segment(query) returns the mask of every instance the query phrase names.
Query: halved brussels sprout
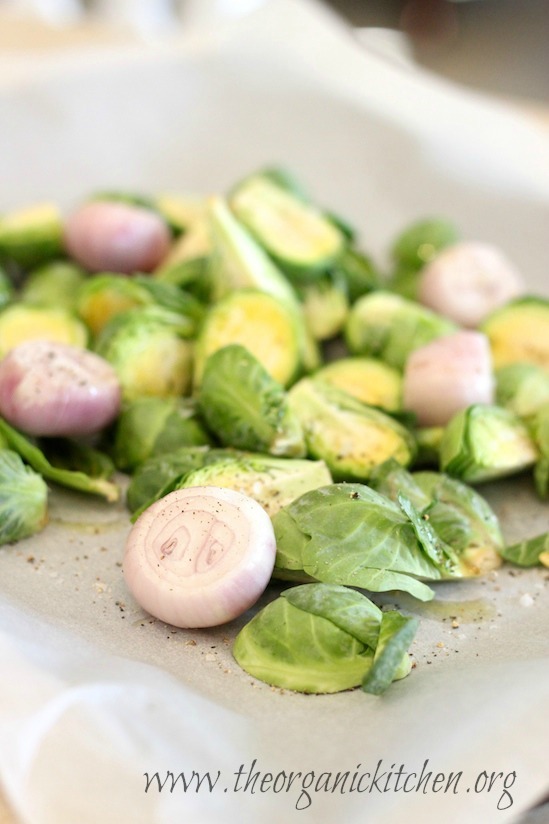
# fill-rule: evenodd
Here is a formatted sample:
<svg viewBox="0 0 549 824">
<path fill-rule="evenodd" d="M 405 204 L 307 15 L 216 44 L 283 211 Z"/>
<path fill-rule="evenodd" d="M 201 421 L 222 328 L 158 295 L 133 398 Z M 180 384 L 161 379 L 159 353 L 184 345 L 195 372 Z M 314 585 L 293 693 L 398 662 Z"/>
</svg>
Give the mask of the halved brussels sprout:
<svg viewBox="0 0 549 824">
<path fill-rule="evenodd" d="M 45 526 L 47 517 L 47 486 L 40 475 L 24 464 L 20 456 L 10 449 L 0 447 L 0 545 L 16 541 L 34 534 L 39 531 Z"/>
<path fill-rule="evenodd" d="M 540 297 L 524 297 L 513 301 L 490 315 L 482 324 L 480 328 L 489 337 L 495 369 L 513 363 L 521 362 L 535 364 L 549 370 L 549 299 Z"/>
<path fill-rule="evenodd" d="M 42 306 L 19 303 L 13 303 L 4 308 L 0 314 L 0 357 L 21 343 L 31 340 L 41 339 L 81 347 L 86 347 L 88 340 L 88 331 L 84 324 L 75 316 L 65 309 L 52 306 Z"/>
<path fill-rule="evenodd" d="M 195 298 L 181 290 L 173 284 L 157 281 L 149 276 L 139 276 L 129 277 L 115 273 L 101 273 L 88 278 L 79 291 L 77 306 L 77 311 L 92 333 L 96 337 L 113 318 L 131 309 L 143 306 L 156 305 L 180 315 L 181 334 L 188 338 L 195 335 L 204 313 L 203 307 Z"/>
<path fill-rule="evenodd" d="M 403 465 L 410 464 L 415 454 L 415 441 L 408 430 L 388 415 L 358 401 L 350 395 L 320 380 L 307 378 L 300 380 L 288 393 L 290 407 L 302 424 L 309 456 L 325 460 L 335 480 L 367 480 L 375 467 L 392 456 Z"/>
<path fill-rule="evenodd" d="M 250 497 L 259 503 L 271 516 L 298 497 L 308 491 L 332 482 L 330 473 L 323 461 L 277 458 L 265 455 L 248 454 L 240 457 L 223 457 L 202 467 L 190 471 L 174 488 L 185 488 L 197 486 L 216 486 L 230 488 Z"/>
<path fill-rule="evenodd" d="M 357 301 L 351 309 L 345 329 L 346 343 L 353 354 L 376 356 L 398 369 L 403 369 L 409 355 L 412 351 L 437 338 L 454 332 L 456 328 L 455 324 L 448 320 L 415 303 L 390 292 L 380 290 L 364 296 Z"/>
<path fill-rule="evenodd" d="M 298 289 L 302 302 L 305 321 L 313 338 L 318 341 L 330 340 L 340 333 L 345 323 L 349 310 L 349 302 L 344 282 L 334 272 L 323 275 L 314 281 L 303 285 Z"/>
<path fill-rule="evenodd" d="M 538 457 L 537 449 L 525 425 L 520 418 L 510 411 L 497 406 L 483 405 L 474 405 L 455 415 L 445 429 L 440 444 L 440 467 L 442 471 L 469 483 L 482 482 L 518 473 L 534 465 Z"/>
<path fill-rule="evenodd" d="M 539 451 L 539 456 L 534 469 L 534 478 L 536 490 L 540 498 L 545 499 L 549 497 L 549 402 L 539 408 L 536 413 L 530 421 L 530 433 Z"/>
<path fill-rule="evenodd" d="M 245 178 L 231 193 L 230 206 L 237 217 L 265 249 L 291 277 L 295 273 L 298 278 L 314 278 L 319 272 L 326 271 L 342 252 L 346 239 L 338 227 L 319 210 L 270 178 L 260 173 Z"/>
<path fill-rule="evenodd" d="M 166 221 L 174 233 L 178 235 L 188 231 L 198 222 L 203 220 L 206 208 L 205 202 L 204 198 L 196 196 L 185 196 L 180 194 L 170 193 L 162 193 L 155 196 L 151 199 L 151 204 L 161 215 Z"/>
<path fill-rule="evenodd" d="M 129 310 L 112 318 L 100 334 L 96 343 L 96 351 L 113 365 L 118 375 L 122 387 L 123 397 L 127 403 L 141 396 L 176 397 L 189 393 L 191 387 L 193 350 L 191 342 L 183 339 L 189 331 L 185 318 L 156 306 L 147 306 Z"/>
<path fill-rule="evenodd" d="M 391 412 L 399 411 L 402 407 L 402 376 L 400 372 L 382 361 L 373 358 L 357 357 L 349 357 L 333 361 L 316 372 L 314 378 L 330 384 L 346 392 L 365 404 L 378 407 Z"/>
<path fill-rule="evenodd" d="M 532 417 L 544 404 L 549 403 L 549 372 L 540 366 L 533 364 L 516 362 L 500 368 L 496 372 L 496 397 L 498 405 L 509 409 L 520 417 L 526 419 Z"/>
<path fill-rule="evenodd" d="M 61 215 L 58 208 L 54 204 L 44 203 L 18 210 L 0 216 L 0 260 L 11 261 L 25 268 L 38 265 L 63 253 L 63 227 Z"/>
<path fill-rule="evenodd" d="M 20 299 L 24 302 L 40 305 L 60 307 L 71 311 L 75 310 L 78 293 L 85 279 L 86 275 L 82 268 L 68 261 L 62 260 L 57 260 L 32 270 L 26 278 L 19 295 Z"/>
<path fill-rule="evenodd" d="M 150 457 L 172 452 L 181 447 L 210 445 L 210 438 L 198 417 L 195 403 L 189 399 L 157 397 L 144 397 L 136 399 L 125 407 L 117 420 L 114 444 L 114 458 L 118 468 L 131 471 Z"/>
<path fill-rule="evenodd" d="M 393 680 L 404 677 L 410 671 L 411 665 L 406 652 L 417 628 L 417 622 L 395 613 L 384 613 L 363 595 L 346 587 L 323 584 L 309 584 L 284 591 L 279 598 L 265 607 L 238 634 L 233 649 L 235 660 L 249 674 L 272 685 L 306 693 L 332 693 L 362 685 L 365 690 L 377 694 L 383 692 Z M 410 626 L 406 634 L 401 630 L 406 623 Z"/>
<path fill-rule="evenodd" d="M 195 383 L 200 386 L 206 360 L 212 354 L 225 346 L 238 343 L 251 351 L 271 376 L 282 385 L 287 385 L 295 379 L 301 367 L 301 337 L 295 314 L 281 301 L 270 294 L 253 289 L 241 289 L 233 292 L 215 304 L 207 315 L 196 346 Z"/>
<path fill-rule="evenodd" d="M 299 421 L 289 408 L 286 394 L 281 384 L 274 380 L 258 360 L 244 347 L 238 344 L 232 344 L 214 352 L 206 361 L 198 398 L 199 407 L 207 426 L 222 444 L 246 450 L 269 453 L 273 455 L 291 457 L 304 457 L 306 452 L 303 434 Z"/>
</svg>

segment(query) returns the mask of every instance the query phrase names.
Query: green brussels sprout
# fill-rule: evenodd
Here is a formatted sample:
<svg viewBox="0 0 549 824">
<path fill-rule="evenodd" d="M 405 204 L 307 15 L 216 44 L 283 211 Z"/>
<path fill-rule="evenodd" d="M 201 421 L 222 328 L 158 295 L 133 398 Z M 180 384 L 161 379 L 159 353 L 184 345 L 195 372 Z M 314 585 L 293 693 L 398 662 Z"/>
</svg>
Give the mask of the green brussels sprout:
<svg viewBox="0 0 549 824">
<path fill-rule="evenodd" d="M 534 479 L 536 491 L 541 500 L 549 498 L 549 402 L 540 407 L 530 422 L 530 434 L 538 450 L 539 454 L 534 470 Z"/>
<path fill-rule="evenodd" d="M 149 276 L 138 276 L 129 277 L 115 273 L 102 273 L 88 278 L 79 291 L 77 303 L 77 310 L 95 338 L 113 318 L 131 309 L 144 306 L 155 305 L 180 315 L 181 334 L 190 338 L 196 334 L 204 314 L 204 308 L 193 296 L 186 293 L 173 284 L 157 281 Z"/>
<path fill-rule="evenodd" d="M 350 304 L 354 303 L 362 296 L 381 287 L 381 276 L 371 259 L 365 254 L 351 247 L 345 248 L 332 267 L 332 272 L 343 280 Z"/>
<path fill-rule="evenodd" d="M 174 488 L 185 488 L 197 486 L 215 486 L 233 489 L 257 501 L 271 516 L 305 492 L 333 482 L 330 473 L 323 461 L 277 458 L 265 455 L 248 454 L 240 457 L 225 457 L 189 472 Z"/>
<path fill-rule="evenodd" d="M 505 366 L 497 370 L 495 374 L 496 382 L 496 398 L 498 405 L 507 408 L 520 417 L 526 419 L 531 418 L 544 404 L 549 403 L 549 372 L 536 364 L 516 362 Z"/>
<path fill-rule="evenodd" d="M 195 357 L 195 385 L 200 386 L 207 358 L 220 349 L 231 344 L 240 344 L 253 353 L 257 359 L 274 379 L 284 386 L 292 382 L 297 375 L 301 366 L 301 341 L 300 332 L 294 313 L 281 301 L 269 294 L 253 289 L 241 289 L 233 292 L 215 304 L 207 315 L 197 342 Z"/>
<path fill-rule="evenodd" d="M 19 296 L 24 303 L 65 308 L 68 312 L 75 310 L 79 291 L 86 277 L 84 270 L 74 263 L 63 260 L 57 260 L 43 265 L 31 271 L 26 278 Z"/>
<path fill-rule="evenodd" d="M 336 480 L 368 480 L 374 467 L 393 457 L 404 466 L 410 464 L 415 454 L 415 441 L 409 431 L 390 416 L 357 400 L 345 392 L 320 380 L 305 378 L 298 382 L 288 393 L 289 405 L 302 425 L 309 456 L 325 461 Z"/>
<path fill-rule="evenodd" d="M 158 397 L 141 397 L 134 400 L 124 408 L 116 424 L 114 443 L 114 458 L 118 468 L 131 471 L 150 457 L 172 452 L 180 447 L 203 446 L 212 443 L 209 436 L 197 415 L 196 405 L 191 399 Z"/>
<path fill-rule="evenodd" d="M 440 445 L 444 430 L 444 426 L 432 426 L 430 427 L 420 427 L 414 430 L 418 451 L 414 463 L 415 466 L 438 466 L 440 462 Z"/>
<path fill-rule="evenodd" d="M 312 204 L 293 194 L 287 187 L 279 185 L 273 178 L 258 173 L 248 177 L 234 188 L 230 197 L 230 207 L 237 218 L 289 277 L 301 280 L 315 279 L 320 272 L 325 272 L 342 253 L 347 238 L 334 223 Z"/>
<path fill-rule="evenodd" d="M 45 525 L 47 517 L 47 486 L 40 475 L 24 464 L 20 456 L 10 449 L 0 448 L 0 545 L 16 541 L 34 534 L 42 529 Z"/>
<path fill-rule="evenodd" d="M 211 449 L 205 446 L 197 447 L 178 447 L 171 452 L 154 455 L 138 465 L 132 477 L 127 490 L 126 499 L 129 510 L 133 513 L 138 513 L 168 492 L 172 490 L 184 475 L 209 463 L 229 459 L 237 459 L 243 455 L 239 452 L 226 449 Z"/>
<path fill-rule="evenodd" d="M 35 339 L 41 339 L 85 348 L 88 341 L 88 331 L 85 325 L 75 315 L 63 308 L 54 306 L 42 306 L 19 303 L 14 303 L 5 307 L 0 314 L 0 358 L 18 344 Z"/>
<path fill-rule="evenodd" d="M 204 198 L 200 197 L 169 193 L 163 193 L 154 196 L 151 200 L 151 206 L 162 216 L 176 236 L 189 232 L 197 222 L 203 221 L 206 210 L 206 203 Z"/>
<path fill-rule="evenodd" d="M 179 315 L 156 306 L 147 306 L 129 310 L 112 318 L 100 334 L 96 342 L 96 351 L 115 368 L 121 384 L 124 402 L 129 402 L 141 396 L 176 397 L 189 393 L 191 387 L 193 350 L 190 342 L 183 339 L 188 334 L 188 322 Z"/>
<path fill-rule="evenodd" d="M 0 265 L 0 309 L 12 300 L 14 293 L 14 288 L 11 279 L 5 270 Z"/>
<path fill-rule="evenodd" d="M 24 268 L 33 267 L 63 254 L 63 225 L 61 215 L 58 209 L 55 205 L 48 203 L 33 206 L 5 214 L 0 217 L 0 260 L 12 262 Z"/>
<path fill-rule="evenodd" d="M 393 461 L 388 461 L 374 471 L 369 483 L 372 488 L 396 502 L 403 492 L 413 505 L 428 522 L 444 543 L 452 547 L 458 558 L 460 572 L 465 577 L 478 576 L 498 567 L 501 563 L 500 554 L 505 544 L 497 517 L 485 499 L 473 489 L 456 479 L 437 472 L 425 471 L 410 473 Z"/>
<path fill-rule="evenodd" d="M 428 263 L 444 248 L 458 241 L 460 237 L 455 226 L 448 220 L 437 218 L 427 218 L 414 223 L 401 232 L 394 242 L 391 249 L 392 258 L 397 265 L 402 265 L 416 271 Z"/>
<path fill-rule="evenodd" d="M 480 328 L 487 336 L 490 342 L 494 367 L 498 369 L 509 364 L 519 362 L 535 364 L 549 370 L 549 299 L 529 296 L 514 300 L 494 312 L 482 322 Z"/>
<path fill-rule="evenodd" d="M 345 286 L 341 279 L 334 272 L 323 275 L 315 281 L 306 284 L 298 289 L 303 305 L 303 312 L 307 326 L 313 338 L 318 341 L 329 340 L 340 333 L 345 323 L 349 310 L 349 303 Z"/>
<path fill-rule="evenodd" d="M 238 664 L 249 674 L 271 685 L 306 693 L 333 693 L 362 685 L 365 691 L 380 695 L 395 679 L 405 677 L 411 668 L 407 650 L 417 628 L 417 622 L 394 612 L 385 614 L 362 594 L 342 586 L 323 584 L 309 584 L 289 589 L 259 612 L 238 634 L 233 647 L 233 655 Z"/>
<path fill-rule="evenodd" d="M 286 393 L 281 384 L 274 380 L 258 360 L 244 347 L 238 344 L 232 344 L 216 351 L 207 358 L 198 397 L 198 403 L 203 417 L 210 430 L 224 446 L 288 457 L 303 457 L 306 451 L 303 433 L 299 421 L 289 408 Z"/>
<path fill-rule="evenodd" d="M 455 551 L 441 539 L 404 494 L 399 495 L 398 504 L 363 484 L 339 483 L 310 491 L 283 508 L 272 517 L 277 545 L 274 577 L 284 577 L 288 571 L 295 578 L 299 571 L 317 581 L 358 587 L 374 592 L 393 590 L 404 591 L 423 601 L 432 599 L 434 593 L 423 581 L 463 577 Z"/>
<path fill-rule="evenodd" d="M 456 331 L 456 327 L 454 323 L 415 303 L 390 292 L 380 290 L 364 296 L 355 303 L 351 309 L 345 329 L 346 343 L 353 354 L 374 356 L 379 358 L 398 369 L 402 370 L 411 352 L 435 339 Z"/>
<path fill-rule="evenodd" d="M 534 465 L 538 457 L 538 452 L 525 424 L 512 412 L 497 406 L 485 405 L 474 405 L 457 413 L 445 428 L 440 445 L 440 470 L 469 483 L 482 482 L 518 473 Z"/>
<path fill-rule="evenodd" d="M 365 404 L 378 407 L 390 412 L 395 412 L 402 409 L 402 376 L 400 372 L 382 361 L 372 358 L 358 357 L 340 358 L 328 364 L 316 372 L 314 376 L 315 380 L 321 380 L 346 392 Z"/>
</svg>

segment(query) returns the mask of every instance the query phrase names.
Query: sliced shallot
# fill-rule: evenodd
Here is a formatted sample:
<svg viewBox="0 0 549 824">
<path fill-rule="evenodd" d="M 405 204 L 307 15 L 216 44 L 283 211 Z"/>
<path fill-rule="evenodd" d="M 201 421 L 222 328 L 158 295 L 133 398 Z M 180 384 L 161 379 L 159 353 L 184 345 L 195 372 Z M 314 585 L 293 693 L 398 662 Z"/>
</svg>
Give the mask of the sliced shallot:
<svg viewBox="0 0 549 824">
<path fill-rule="evenodd" d="M 494 382 L 488 338 L 480 332 L 464 330 L 436 340 L 413 351 L 407 362 L 404 373 L 403 394 L 403 406 L 417 415 L 418 423 L 423 426 L 444 426 L 456 412 L 473 404 L 492 404 L 494 399 Z"/>
<path fill-rule="evenodd" d="M 252 499 L 231 489 L 214 487 L 194 487 L 173 491 L 153 504 L 138 518 L 127 539 L 123 567 L 126 583 L 138 603 L 150 614 L 173 626 L 192 628 L 215 626 L 229 621 L 243 613 L 256 602 L 268 583 L 274 566 L 276 544 L 271 520 L 263 508 Z"/>
</svg>

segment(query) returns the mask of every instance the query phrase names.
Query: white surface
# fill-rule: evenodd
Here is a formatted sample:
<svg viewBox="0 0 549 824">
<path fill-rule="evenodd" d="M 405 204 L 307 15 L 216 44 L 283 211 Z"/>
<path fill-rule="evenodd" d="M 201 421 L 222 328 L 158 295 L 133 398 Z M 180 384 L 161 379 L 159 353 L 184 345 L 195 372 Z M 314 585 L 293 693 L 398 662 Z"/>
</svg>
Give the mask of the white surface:
<svg viewBox="0 0 549 824">
<path fill-rule="evenodd" d="M 26 822 L 148 822 L 249 820 L 413 822 L 508 822 L 547 788 L 549 669 L 547 571 L 534 570 L 513 575 L 506 569 L 484 581 L 439 586 L 435 604 L 419 607 L 401 596 L 393 600 L 424 618 L 413 650 L 418 667 L 380 699 L 355 692 L 317 698 L 284 693 L 253 682 L 230 659 L 230 640 L 237 626 L 191 634 L 145 618 L 124 589 L 119 563 L 129 524 L 124 510 L 61 493 L 52 496 L 52 522 L 41 535 L 0 552 L 0 776 L 7 794 Z M 457 222 L 464 237 L 500 243 L 534 289 L 548 294 L 545 248 L 549 213 L 549 153 L 545 134 L 483 98 L 466 97 L 445 84 L 367 52 L 330 15 L 307 3 L 275 0 L 244 19 L 221 26 L 210 36 L 199 30 L 163 49 L 90 52 L 0 64 L 0 210 L 50 198 L 68 206 L 93 189 L 220 191 L 260 164 L 290 165 L 321 201 L 357 223 L 364 246 L 379 257 L 396 232 L 415 217 L 443 214 Z M 419 769 L 427 758 L 433 771 L 465 771 L 460 794 L 317 794 L 309 810 L 295 811 L 298 793 L 144 795 L 144 771 L 222 770 L 224 778 L 255 757 L 263 771 L 373 770 L 378 761 Z M 489 491 L 510 539 L 549 529 L 548 505 L 535 502 L 529 482 L 500 484 Z M 465 793 L 466 782 L 483 770 L 517 774 L 511 808 L 498 812 L 495 793 Z M 113 654 L 158 666 L 159 671 L 108 657 Z"/>
</svg>

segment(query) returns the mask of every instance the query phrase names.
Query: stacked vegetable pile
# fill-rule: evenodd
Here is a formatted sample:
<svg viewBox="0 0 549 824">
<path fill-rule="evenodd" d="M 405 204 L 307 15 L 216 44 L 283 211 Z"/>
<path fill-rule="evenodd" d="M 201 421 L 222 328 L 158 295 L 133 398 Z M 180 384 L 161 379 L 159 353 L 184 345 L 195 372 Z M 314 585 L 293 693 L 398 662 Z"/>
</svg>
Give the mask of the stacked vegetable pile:
<svg viewBox="0 0 549 824">
<path fill-rule="evenodd" d="M 536 490 L 543 499 L 549 495 L 549 299 L 523 296 L 520 276 L 500 252 L 487 244 L 460 242 L 453 226 L 442 219 L 417 222 L 398 237 L 391 250 L 393 271 L 385 278 L 358 248 L 353 230 L 340 218 L 316 206 L 286 172 L 265 169 L 244 179 L 225 197 L 196 198 L 99 194 L 64 219 L 53 205 L 36 207 L 0 217 L 0 507 L 0 544 L 32 535 L 47 523 L 47 480 L 115 501 L 120 494 L 114 470 L 131 474 L 126 500 L 135 522 L 128 539 L 124 563 L 126 582 L 140 604 L 162 620 L 184 627 L 214 626 L 240 615 L 255 603 L 271 577 L 297 583 L 257 614 L 238 634 L 233 653 L 244 670 L 269 683 L 306 692 L 331 692 L 356 686 L 377 694 L 411 669 L 407 650 L 418 626 L 415 618 L 381 610 L 360 592 L 404 591 L 423 601 L 435 596 L 429 582 L 478 576 L 508 560 L 524 565 L 549 564 L 549 536 L 543 535 L 506 548 L 496 517 L 479 493 L 467 485 L 533 469 Z"/>
</svg>

